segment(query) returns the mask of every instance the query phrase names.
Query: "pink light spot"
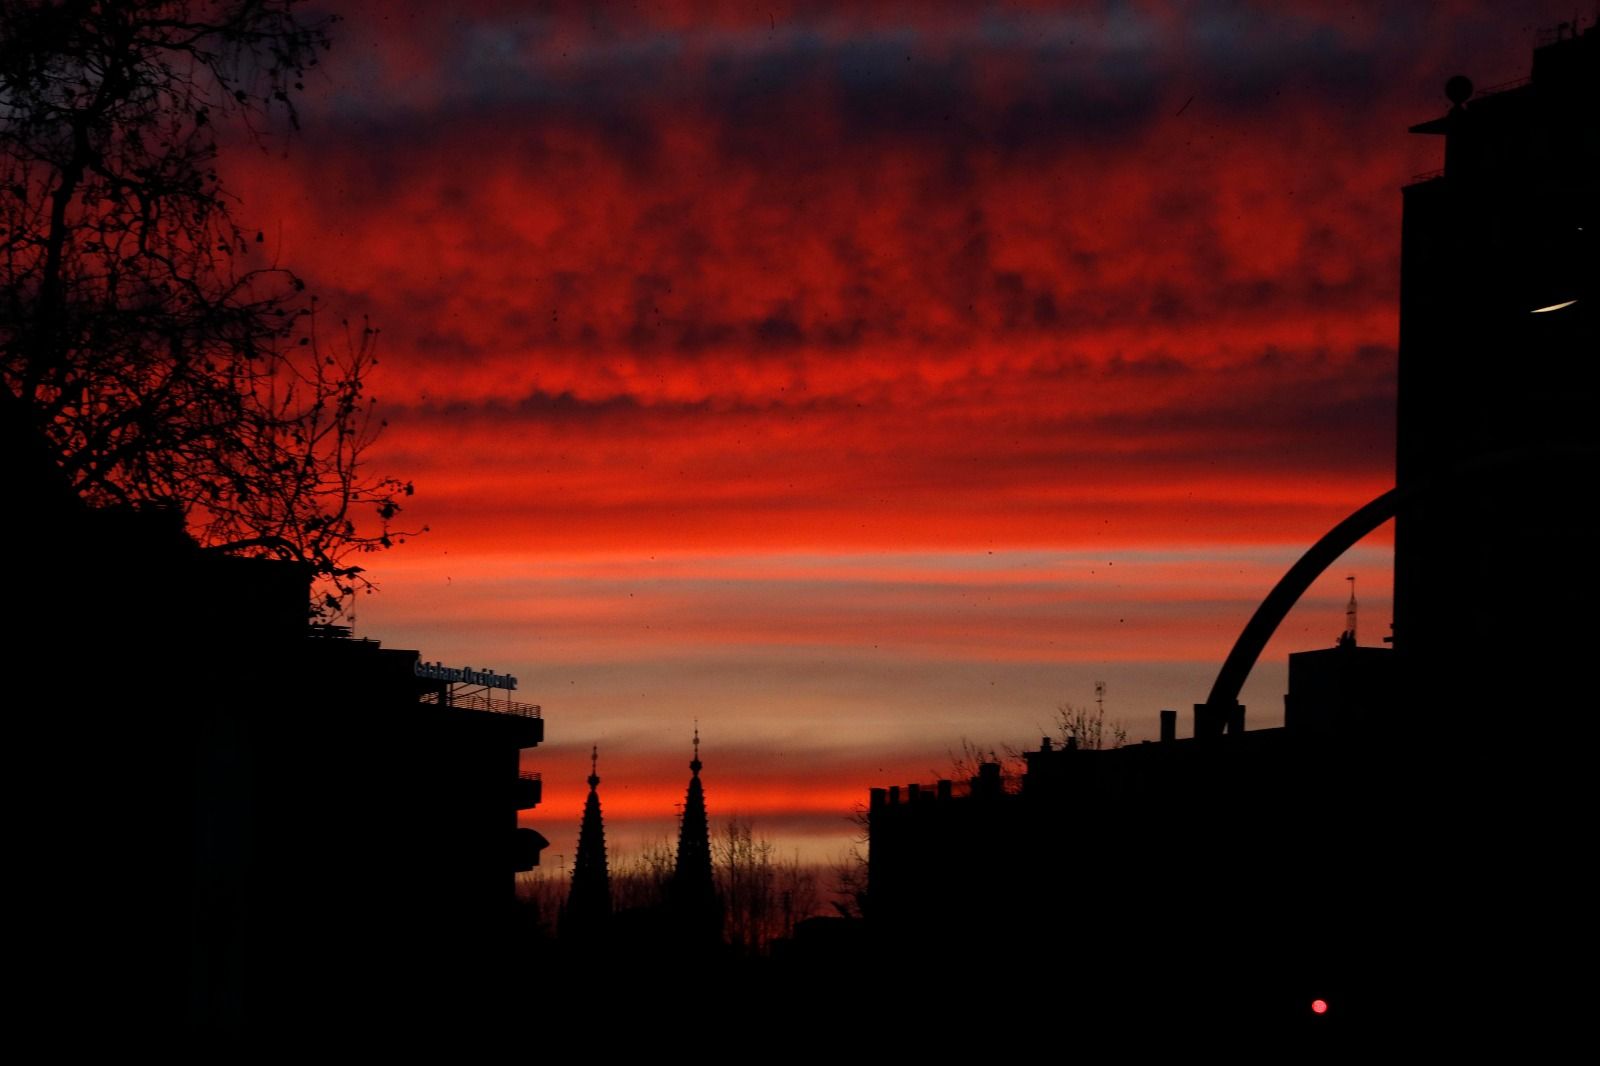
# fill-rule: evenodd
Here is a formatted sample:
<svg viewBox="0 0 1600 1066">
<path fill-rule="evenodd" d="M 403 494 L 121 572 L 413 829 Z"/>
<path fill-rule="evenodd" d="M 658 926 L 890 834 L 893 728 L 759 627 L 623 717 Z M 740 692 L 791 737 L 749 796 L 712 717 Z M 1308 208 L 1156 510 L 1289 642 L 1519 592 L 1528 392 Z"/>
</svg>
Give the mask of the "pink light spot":
<svg viewBox="0 0 1600 1066">
<path fill-rule="evenodd" d="M 1316 1014 L 1325 1014 L 1328 1010 L 1328 1003 L 1324 1000 L 1319 998 L 1312 1001 L 1311 1006 L 1311 1010 Z"/>
</svg>

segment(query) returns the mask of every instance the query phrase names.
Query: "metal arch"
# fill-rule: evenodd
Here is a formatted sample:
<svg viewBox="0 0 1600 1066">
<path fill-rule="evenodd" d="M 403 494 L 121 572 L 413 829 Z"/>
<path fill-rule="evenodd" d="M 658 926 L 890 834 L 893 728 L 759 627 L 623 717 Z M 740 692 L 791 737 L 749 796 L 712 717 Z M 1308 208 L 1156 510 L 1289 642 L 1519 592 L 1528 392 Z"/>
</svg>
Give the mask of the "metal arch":
<svg viewBox="0 0 1600 1066">
<path fill-rule="evenodd" d="M 1571 480 L 1572 490 L 1591 483 L 1600 461 L 1600 450 L 1592 445 L 1542 443 L 1479 456 L 1415 487 L 1391 489 L 1351 514 L 1322 537 L 1294 564 L 1258 607 L 1240 635 L 1221 668 L 1204 707 L 1214 714 L 1235 707 L 1244 684 L 1269 639 L 1292 607 L 1313 582 L 1351 546 L 1422 496 L 1443 492 L 1457 492 L 1486 480 L 1517 477 L 1536 469 L 1559 474 Z M 1222 723 L 1213 718 L 1213 728 L 1220 732 Z"/>
<path fill-rule="evenodd" d="M 1298 600 L 1317 578 L 1347 550 L 1398 512 L 1402 494 L 1396 487 L 1385 492 L 1344 519 L 1315 543 L 1286 573 L 1262 602 L 1242 631 L 1222 666 L 1210 692 L 1207 703 L 1215 708 L 1236 704 L 1244 683 L 1272 635 Z"/>
</svg>

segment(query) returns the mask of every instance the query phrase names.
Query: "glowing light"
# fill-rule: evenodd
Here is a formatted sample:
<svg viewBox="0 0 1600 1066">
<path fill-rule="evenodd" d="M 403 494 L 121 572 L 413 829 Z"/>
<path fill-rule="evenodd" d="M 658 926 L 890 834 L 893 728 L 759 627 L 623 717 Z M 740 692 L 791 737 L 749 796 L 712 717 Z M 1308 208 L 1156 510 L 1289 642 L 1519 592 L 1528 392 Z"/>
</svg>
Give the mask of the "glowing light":
<svg viewBox="0 0 1600 1066">
<path fill-rule="evenodd" d="M 1575 304 L 1578 301 L 1575 299 L 1535 309 L 1530 313 L 1543 313 L 1555 311 Z"/>
<path fill-rule="evenodd" d="M 1314 999 L 1311 1004 L 1311 1008 L 1312 1012 L 1319 1015 L 1326 1014 L 1328 1010 L 1328 1005 L 1326 1001 L 1322 999 Z"/>
</svg>

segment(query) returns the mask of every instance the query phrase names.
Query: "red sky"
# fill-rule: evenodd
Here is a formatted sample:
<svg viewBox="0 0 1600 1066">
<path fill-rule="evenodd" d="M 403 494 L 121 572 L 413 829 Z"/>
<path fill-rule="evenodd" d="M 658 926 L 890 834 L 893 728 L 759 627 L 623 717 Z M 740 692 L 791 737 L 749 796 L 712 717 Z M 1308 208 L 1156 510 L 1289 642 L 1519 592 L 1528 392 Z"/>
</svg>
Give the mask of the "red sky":
<svg viewBox="0 0 1600 1066">
<path fill-rule="evenodd" d="M 372 384 L 390 423 L 373 465 L 416 481 L 413 518 L 432 530 L 370 564 L 384 591 L 358 605 L 358 630 L 447 663 L 510 671 L 545 709 L 548 743 L 523 759 L 545 773 L 546 803 L 525 818 L 571 855 L 591 743 L 601 746 L 602 798 L 615 851 L 670 831 L 698 718 L 712 817 L 744 814 L 784 846 L 826 860 L 855 832 L 846 817 L 870 787 L 936 776 L 965 735 L 986 746 L 1035 745 L 1060 701 L 1091 702 L 1096 679 L 1135 738 L 1154 734 L 1158 708 L 1192 706 L 1259 598 L 1312 539 L 1391 483 L 1400 194 L 1410 177 L 1440 165 L 1438 144 L 1404 130 L 1445 110 L 1443 80 L 1463 71 L 1484 87 L 1526 75 L 1536 31 L 1571 16 L 1570 4 L 1435 4 L 482 4 L 374 4 L 348 11 L 302 105 L 303 134 L 283 153 L 238 149 L 227 160 L 240 215 L 322 297 L 325 324 L 366 314 L 381 328 L 383 362 Z M 1357 548 L 1291 616 L 1243 696 L 1254 725 L 1281 722 L 1286 651 L 1331 644 L 1342 626 L 1347 573 L 1358 575 L 1364 643 L 1388 632 L 1387 534 Z"/>
</svg>

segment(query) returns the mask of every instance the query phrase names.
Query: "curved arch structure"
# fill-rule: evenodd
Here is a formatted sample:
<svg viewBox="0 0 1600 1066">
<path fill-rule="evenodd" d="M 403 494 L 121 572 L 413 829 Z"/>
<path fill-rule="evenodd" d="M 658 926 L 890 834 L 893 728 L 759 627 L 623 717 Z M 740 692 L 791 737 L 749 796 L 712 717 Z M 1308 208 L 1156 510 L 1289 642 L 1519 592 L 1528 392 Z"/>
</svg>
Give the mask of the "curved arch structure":
<svg viewBox="0 0 1600 1066">
<path fill-rule="evenodd" d="M 1242 728 L 1242 711 L 1238 703 L 1239 693 L 1269 639 L 1303 593 L 1345 551 L 1419 497 L 1433 493 L 1459 491 L 1495 478 L 1519 477 L 1525 470 L 1564 471 L 1574 486 L 1590 484 L 1600 458 L 1600 450 L 1588 445 L 1541 444 L 1489 454 L 1459 465 L 1443 475 L 1411 487 L 1391 489 L 1351 514 L 1316 542 L 1285 574 L 1256 610 L 1222 665 L 1205 704 L 1196 704 L 1196 736 L 1206 736 Z"/>
<path fill-rule="evenodd" d="M 1228 710 L 1236 706 L 1244 683 L 1271 636 L 1300 597 L 1320 575 L 1348 549 L 1397 513 L 1402 491 L 1396 487 L 1379 496 L 1344 519 L 1315 543 L 1285 574 L 1262 602 L 1243 630 L 1224 662 L 1212 687 L 1206 703 L 1196 708 L 1199 718 L 1213 722 L 1212 732 L 1220 732 L 1223 724 L 1231 720 Z"/>
</svg>

